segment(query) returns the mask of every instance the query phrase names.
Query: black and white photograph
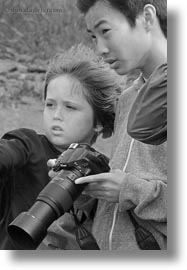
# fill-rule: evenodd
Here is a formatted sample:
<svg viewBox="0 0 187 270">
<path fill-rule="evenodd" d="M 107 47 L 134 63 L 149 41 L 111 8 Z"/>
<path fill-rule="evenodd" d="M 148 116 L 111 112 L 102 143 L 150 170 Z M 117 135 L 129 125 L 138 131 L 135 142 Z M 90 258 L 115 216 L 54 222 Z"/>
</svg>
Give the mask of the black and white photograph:
<svg viewBox="0 0 187 270">
<path fill-rule="evenodd" d="M 82 269 L 102 266 L 132 269 L 177 269 L 185 264 L 180 240 L 186 235 L 179 235 L 180 228 L 185 222 L 182 207 L 179 201 L 182 197 L 183 164 L 179 157 L 181 149 L 186 149 L 179 136 L 185 134 L 183 121 L 180 115 L 184 99 L 180 97 L 184 87 L 181 83 L 180 61 L 182 53 L 178 46 L 184 33 L 180 28 L 185 25 L 179 12 L 182 8 L 175 9 L 175 0 L 6 0 L 0 0 L 0 256 L 3 262 L 8 268 L 21 269 L 27 267 L 45 269 L 59 269 L 71 263 L 78 268 L 80 263 Z M 171 80 L 168 85 L 168 57 Z"/>
</svg>

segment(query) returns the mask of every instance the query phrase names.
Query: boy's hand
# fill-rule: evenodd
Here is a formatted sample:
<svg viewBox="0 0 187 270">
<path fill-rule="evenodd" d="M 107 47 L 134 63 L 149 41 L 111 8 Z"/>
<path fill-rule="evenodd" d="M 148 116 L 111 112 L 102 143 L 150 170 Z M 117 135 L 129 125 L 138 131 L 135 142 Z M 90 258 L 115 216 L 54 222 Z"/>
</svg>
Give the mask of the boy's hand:
<svg viewBox="0 0 187 270">
<path fill-rule="evenodd" d="M 122 182 L 123 182 L 125 173 L 119 169 L 115 169 L 108 173 L 103 173 L 95 175 L 92 175 L 76 179 L 75 182 L 77 184 L 81 184 L 88 183 L 84 190 L 84 194 L 86 194 L 95 197 L 99 199 L 103 199 L 108 201 L 118 203 L 119 201 L 119 197 L 120 189 Z"/>
<path fill-rule="evenodd" d="M 79 178 L 75 180 L 75 184 L 81 184 L 88 183 L 83 192 L 83 194 L 89 195 L 96 198 L 101 199 L 108 200 L 106 201 L 118 203 L 119 201 L 119 195 L 121 184 L 124 179 L 124 176 L 126 174 L 122 171 L 118 169 L 114 170 L 112 170 L 108 173 L 103 173 Z M 47 166 L 51 168 L 48 174 L 51 179 L 55 177 L 55 176 L 59 173 L 52 170 L 52 169 L 55 165 L 56 161 L 56 159 L 51 159 L 47 161 Z"/>
</svg>

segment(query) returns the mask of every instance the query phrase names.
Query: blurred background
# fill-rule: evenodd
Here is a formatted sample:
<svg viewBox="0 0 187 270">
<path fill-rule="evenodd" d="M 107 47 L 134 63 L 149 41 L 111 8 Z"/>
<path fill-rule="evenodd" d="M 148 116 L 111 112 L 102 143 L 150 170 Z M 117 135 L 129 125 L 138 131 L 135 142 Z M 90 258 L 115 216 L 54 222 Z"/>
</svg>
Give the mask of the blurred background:
<svg viewBox="0 0 187 270">
<path fill-rule="evenodd" d="M 0 137 L 7 131 L 15 128 L 24 127 L 33 128 L 38 132 L 42 132 L 43 91 L 43 83 L 47 66 L 49 59 L 57 53 L 65 50 L 75 44 L 81 42 L 89 46 L 93 46 L 87 35 L 83 17 L 76 7 L 76 0 L 19 0 L 0 0 Z M 100 151 L 110 154 L 111 138 L 104 141 L 99 138 L 98 143 Z M 124 90 L 137 76 L 137 72 L 124 78 Z"/>
</svg>

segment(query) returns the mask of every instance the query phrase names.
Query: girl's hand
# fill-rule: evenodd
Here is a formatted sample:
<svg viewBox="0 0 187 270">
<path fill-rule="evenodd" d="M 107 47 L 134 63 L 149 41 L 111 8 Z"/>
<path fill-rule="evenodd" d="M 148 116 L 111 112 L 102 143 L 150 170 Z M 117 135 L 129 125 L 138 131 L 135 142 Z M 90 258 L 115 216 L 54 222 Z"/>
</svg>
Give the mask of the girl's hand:
<svg viewBox="0 0 187 270">
<path fill-rule="evenodd" d="M 48 174 L 51 179 L 55 177 L 55 176 L 59 173 L 52 170 L 56 163 L 56 159 L 49 159 L 47 162 L 47 166 L 51 169 Z"/>
</svg>

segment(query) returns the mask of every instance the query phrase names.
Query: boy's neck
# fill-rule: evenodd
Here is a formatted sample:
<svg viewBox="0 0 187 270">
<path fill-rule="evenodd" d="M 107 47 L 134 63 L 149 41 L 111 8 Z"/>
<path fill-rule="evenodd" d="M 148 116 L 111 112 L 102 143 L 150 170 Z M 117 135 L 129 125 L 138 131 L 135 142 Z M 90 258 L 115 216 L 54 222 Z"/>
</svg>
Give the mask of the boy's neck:
<svg viewBox="0 0 187 270">
<path fill-rule="evenodd" d="M 147 80 L 155 69 L 157 67 L 167 62 L 167 41 L 164 37 L 162 40 L 154 41 L 153 44 L 152 49 L 142 70 L 143 77 Z"/>
</svg>

